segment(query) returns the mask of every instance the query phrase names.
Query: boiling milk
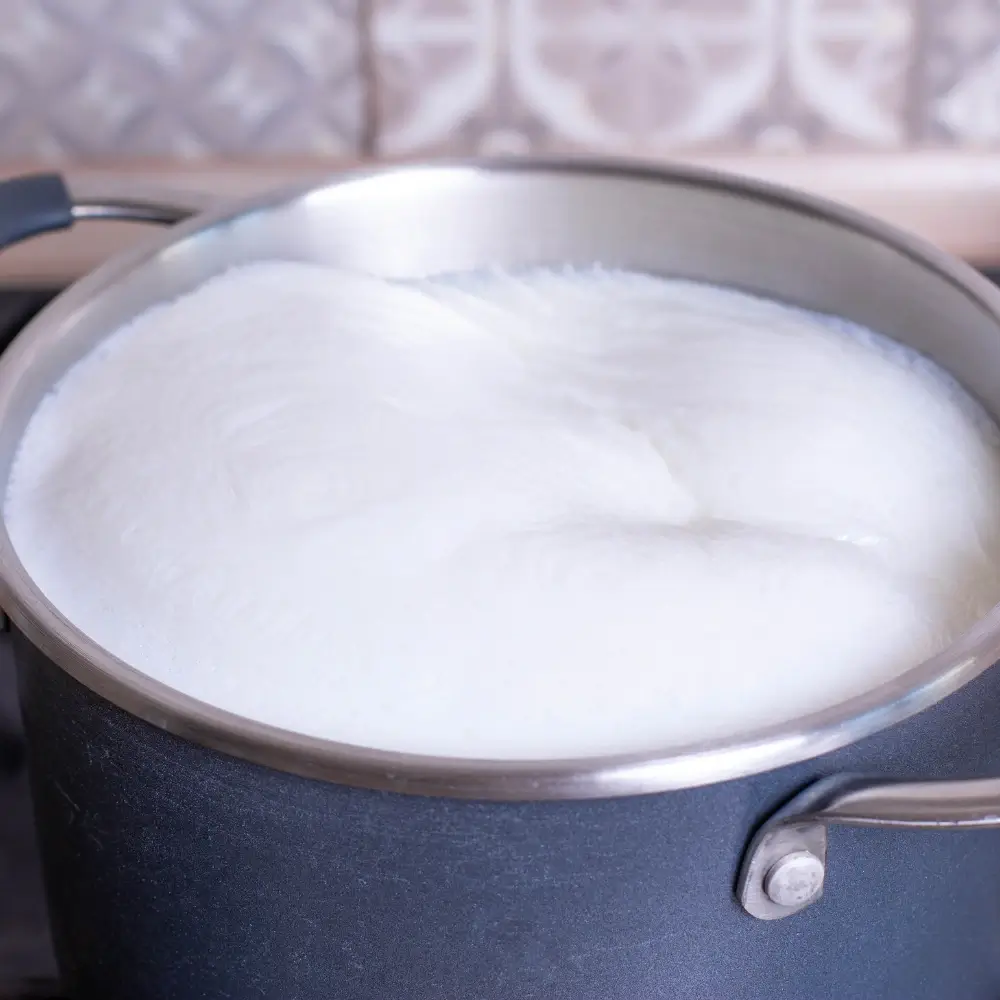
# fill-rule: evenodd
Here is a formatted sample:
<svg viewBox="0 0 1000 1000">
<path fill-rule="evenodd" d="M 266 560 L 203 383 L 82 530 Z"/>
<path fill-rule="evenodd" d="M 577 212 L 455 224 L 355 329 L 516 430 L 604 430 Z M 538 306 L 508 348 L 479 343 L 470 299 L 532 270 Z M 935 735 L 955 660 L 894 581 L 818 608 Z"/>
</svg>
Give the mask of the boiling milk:
<svg viewBox="0 0 1000 1000">
<path fill-rule="evenodd" d="M 136 319 L 72 369 L 38 409 L 22 441 L 5 504 L 11 537 L 27 570 L 63 614 L 113 654 L 182 692 L 253 719 L 339 741 L 397 751 L 506 759 L 582 756 L 678 745 L 742 732 L 824 708 L 891 678 L 939 650 L 1000 598 L 1000 460 L 996 430 L 950 379 L 921 357 L 868 332 L 731 291 L 623 272 L 546 270 L 400 283 L 310 265 L 272 262 L 238 268 Z"/>
</svg>

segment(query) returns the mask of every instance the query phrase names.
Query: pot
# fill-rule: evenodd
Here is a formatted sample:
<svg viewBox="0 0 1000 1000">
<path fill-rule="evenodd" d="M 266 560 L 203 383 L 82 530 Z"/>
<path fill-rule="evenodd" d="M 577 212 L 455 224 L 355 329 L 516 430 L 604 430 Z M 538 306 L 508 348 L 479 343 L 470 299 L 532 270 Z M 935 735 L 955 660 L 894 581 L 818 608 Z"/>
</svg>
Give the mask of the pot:
<svg viewBox="0 0 1000 1000">
<path fill-rule="evenodd" d="M 55 945 L 67 986 L 81 1000 L 186 1000 L 193 997 L 368 1000 L 801 1000 L 819 997 L 993 1000 L 1000 994 L 1000 833 L 1000 671 L 1000 612 L 995 611 L 945 651 L 872 692 L 816 714 L 737 739 L 612 758 L 508 763 L 392 754 L 296 735 L 216 710 L 155 682 L 94 644 L 51 606 L 25 571 L 0 525 L 0 600 L 12 624 Z M 602 263 L 730 285 L 870 326 L 933 357 L 1000 418 L 1000 293 L 959 261 L 862 215 L 802 195 L 698 171 L 585 164 L 508 162 L 404 167 L 349 173 L 191 218 L 79 282 L 38 315 L 0 360 L 0 480 L 6 483 L 15 447 L 38 401 L 69 366 L 125 320 L 237 263 L 266 258 L 322 261 L 400 277 L 481 267 Z M 8 242 L 94 216 L 173 222 L 185 213 L 165 205 L 72 200 L 57 177 L 42 175 L 0 185 L 0 238 Z"/>
</svg>

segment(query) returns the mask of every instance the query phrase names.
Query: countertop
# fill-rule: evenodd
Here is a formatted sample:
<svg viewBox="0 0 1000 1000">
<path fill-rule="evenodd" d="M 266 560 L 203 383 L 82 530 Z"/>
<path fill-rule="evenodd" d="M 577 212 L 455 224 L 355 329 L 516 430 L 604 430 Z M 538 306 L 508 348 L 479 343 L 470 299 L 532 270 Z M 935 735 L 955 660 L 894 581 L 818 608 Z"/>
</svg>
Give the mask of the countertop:
<svg viewBox="0 0 1000 1000">
<path fill-rule="evenodd" d="M 853 206 L 926 238 L 937 245 L 977 263 L 1000 260 L 1000 153 L 929 150 L 898 153 L 830 153 L 685 156 L 676 158 L 676 162 L 753 178 L 800 189 Z M 87 195 L 147 196 L 202 207 L 278 187 L 316 180 L 342 171 L 367 166 L 353 161 L 313 160 L 271 163 L 116 163 L 71 168 L 66 172 L 73 189 Z M 141 225 L 114 223 L 88 223 L 68 232 L 33 240 L 0 254 L 0 283 L 60 283 L 85 272 L 113 254 L 139 241 L 147 230 Z M 0 178 L 53 167 L 26 162 L 0 166 Z"/>
</svg>

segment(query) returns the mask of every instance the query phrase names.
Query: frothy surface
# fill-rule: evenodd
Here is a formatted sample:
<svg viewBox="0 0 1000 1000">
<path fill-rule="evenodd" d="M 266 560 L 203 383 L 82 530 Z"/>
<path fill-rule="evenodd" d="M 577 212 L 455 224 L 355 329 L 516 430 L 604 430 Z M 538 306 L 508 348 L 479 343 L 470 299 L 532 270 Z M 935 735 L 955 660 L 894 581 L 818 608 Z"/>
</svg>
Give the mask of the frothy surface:
<svg viewBox="0 0 1000 1000">
<path fill-rule="evenodd" d="M 1000 598 L 1000 457 L 995 430 L 972 401 L 928 361 L 871 333 L 731 291 L 623 272 L 546 270 L 400 283 L 310 265 L 273 262 L 238 268 L 136 319 L 73 368 L 37 411 L 22 442 L 5 503 L 10 535 L 27 571 L 64 615 L 115 655 L 182 692 L 248 717 L 304 733 L 387 750 L 502 759 L 569 757 L 661 747 L 735 734 L 822 708 L 871 688 L 938 651 Z"/>
</svg>

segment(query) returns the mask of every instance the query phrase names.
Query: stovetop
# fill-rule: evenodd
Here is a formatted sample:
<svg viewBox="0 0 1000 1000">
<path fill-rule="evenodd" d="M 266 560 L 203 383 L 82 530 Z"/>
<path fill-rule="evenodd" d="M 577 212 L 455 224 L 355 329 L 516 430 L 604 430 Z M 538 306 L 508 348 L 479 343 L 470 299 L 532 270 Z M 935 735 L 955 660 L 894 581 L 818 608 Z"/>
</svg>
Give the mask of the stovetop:
<svg viewBox="0 0 1000 1000">
<path fill-rule="evenodd" d="M 10 648 L 6 635 L 0 632 L 0 1000 L 56 999 L 60 996 L 50 942 L 26 778 L 16 703 L 16 689 Z M 6 347 L 20 328 L 55 294 L 53 290 L 0 288 L 0 352 Z M 983 272 L 1000 286 L 999 269 Z"/>
</svg>

